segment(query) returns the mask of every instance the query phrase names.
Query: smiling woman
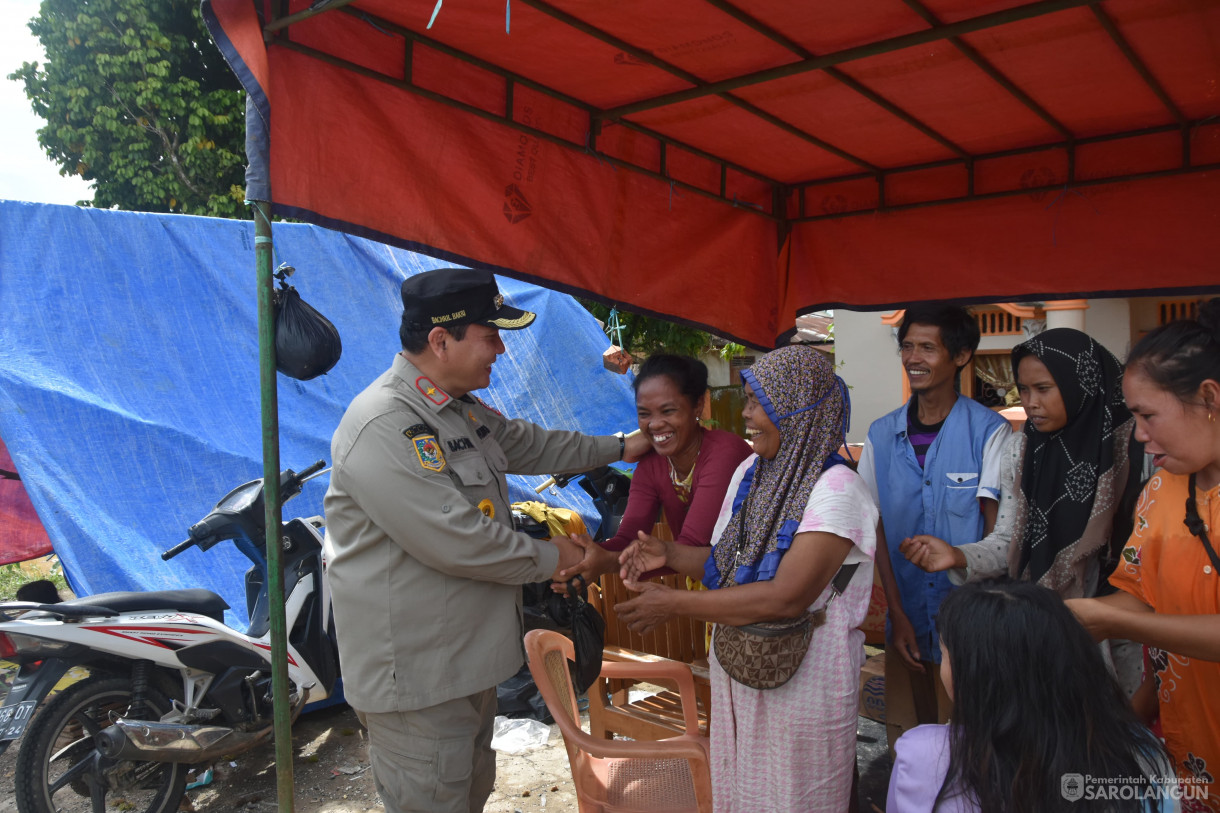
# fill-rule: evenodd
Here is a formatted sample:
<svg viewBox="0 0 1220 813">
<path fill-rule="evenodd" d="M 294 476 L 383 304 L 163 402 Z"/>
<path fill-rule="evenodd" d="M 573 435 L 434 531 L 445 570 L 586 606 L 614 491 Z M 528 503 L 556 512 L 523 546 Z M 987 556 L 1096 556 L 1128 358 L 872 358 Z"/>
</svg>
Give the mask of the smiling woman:
<svg viewBox="0 0 1220 813">
<path fill-rule="evenodd" d="M 579 572 L 589 581 L 619 568 L 617 554 L 644 533 L 650 533 L 662 510 L 676 542 L 685 546 L 710 546 L 716 515 L 736 466 L 750 454 L 750 445 L 730 432 L 700 427 L 699 420 L 707 400 L 707 368 L 701 361 L 685 356 L 653 354 L 641 366 L 634 383 L 640 432 L 651 440 L 653 451 L 640 460 L 633 478 L 627 507 L 616 535 L 599 546 L 586 537 L 579 540 L 586 553 L 580 564 L 561 575 L 566 579 Z M 670 572 L 664 569 L 645 574 L 648 578 Z"/>
</svg>

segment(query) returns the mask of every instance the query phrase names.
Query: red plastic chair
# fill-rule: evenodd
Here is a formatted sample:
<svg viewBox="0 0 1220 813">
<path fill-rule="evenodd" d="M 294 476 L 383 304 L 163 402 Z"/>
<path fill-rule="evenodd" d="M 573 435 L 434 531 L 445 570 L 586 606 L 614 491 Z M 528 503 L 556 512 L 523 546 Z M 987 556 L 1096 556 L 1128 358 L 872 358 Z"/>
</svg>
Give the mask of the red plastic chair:
<svg viewBox="0 0 1220 813">
<path fill-rule="evenodd" d="M 525 645 L 531 673 L 564 738 L 581 813 L 642 813 L 649 811 L 712 813 L 709 740 L 699 734 L 693 677 L 686 665 L 672 662 L 651 664 L 603 662 L 601 675 L 607 678 L 657 679 L 676 682 L 681 697 L 687 734 L 665 739 L 645 741 L 600 739 L 581 729 L 577 703 L 567 663 L 574 659 L 573 643 L 565 636 L 549 630 L 532 630 L 525 635 Z"/>
</svg>

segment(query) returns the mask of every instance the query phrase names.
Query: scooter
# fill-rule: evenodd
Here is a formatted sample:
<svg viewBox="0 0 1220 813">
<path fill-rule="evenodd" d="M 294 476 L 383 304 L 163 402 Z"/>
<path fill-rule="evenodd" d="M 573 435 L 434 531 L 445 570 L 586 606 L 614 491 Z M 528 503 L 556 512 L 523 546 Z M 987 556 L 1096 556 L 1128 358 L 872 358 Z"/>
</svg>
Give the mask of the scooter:
<svg viewBox="0 0 1220 813">
<path fill-rule="evenodd" d="M 0 711 L 0 753 L 21 737 L 15 772 L 16 803 L 20 813 L 104 813 L 108 804 L 128 813 L 173 813 L 180 805 L 190 768 L 250 749 L 273 734 L 273 707 L 264 514 L 264 482 L 260 479 L 243 484 L 222 498 L 208 515 L 189 529 L 189 538 L 161 554 L 165 561 L 194 546 L 203 551 L 229 540 L 254 564 L 244 577 L 250 625 L 245 634 L 223 624 L 227 603 L 217 594 L 204 589 L 105 593 L 54 604 L 0 603 L 0 658 L 18 662 L 20 668 Z M 339 672 L 323 565 L 322 518 L 293 518 L 281 526 L 291 719 L 308 703 L 328 698 Z M 280 477 L 281 504 L 300 493 L 304 482 L 323 473 L 324 460 L 298 473 L 287 469 Z M 58 684 L 87 671 L 87 675 L 50 694 Z"/>
</svg>

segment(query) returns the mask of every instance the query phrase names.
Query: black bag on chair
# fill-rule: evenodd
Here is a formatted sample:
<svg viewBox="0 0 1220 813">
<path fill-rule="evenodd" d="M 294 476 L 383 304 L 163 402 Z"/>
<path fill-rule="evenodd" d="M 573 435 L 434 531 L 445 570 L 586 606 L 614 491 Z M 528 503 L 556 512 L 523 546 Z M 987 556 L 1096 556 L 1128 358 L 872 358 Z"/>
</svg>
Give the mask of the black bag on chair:
<svg viewBox="0 0 1220 813">
<path fill-rule="evenodd" d="M 600 673 L 603 660 L 605 620 L 584 598 L 586 584 L 583 577 L 577 576 L 568 582 L 568 603 L 571 613 L 571 635 L 574 646 L 575 662 L 571 667 L 573 683 L 577 693 L 584 693 L 594 682 Z"/>
</svg>

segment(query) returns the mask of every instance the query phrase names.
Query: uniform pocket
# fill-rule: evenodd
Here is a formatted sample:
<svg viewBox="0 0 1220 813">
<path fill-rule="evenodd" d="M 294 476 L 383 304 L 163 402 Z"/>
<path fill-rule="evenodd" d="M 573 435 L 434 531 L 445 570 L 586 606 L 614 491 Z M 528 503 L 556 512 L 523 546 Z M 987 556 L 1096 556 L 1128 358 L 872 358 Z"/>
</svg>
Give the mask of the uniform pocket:
<svg viewBox="0 0 1220 813">
<path fill-rule="evenodd" d="M 449 464 L 452 472 L 456 474 L 462 485 L 468 487 L 476 487 L 488 485 L 492 480 L 492 475 L 486 463 L 480 455 L 468 455 L 458 458 L 449 458 Z"/>
<path fill-rule="evenodd" d="M 438 768 L 438 774 L 441 782 L 447 784 L 462 784 L 468 782 L 473 772 L 474 752 L 474 743 L 472 737 L 464 737 L 439 741 L 437 746 Z"/>
</svg>

